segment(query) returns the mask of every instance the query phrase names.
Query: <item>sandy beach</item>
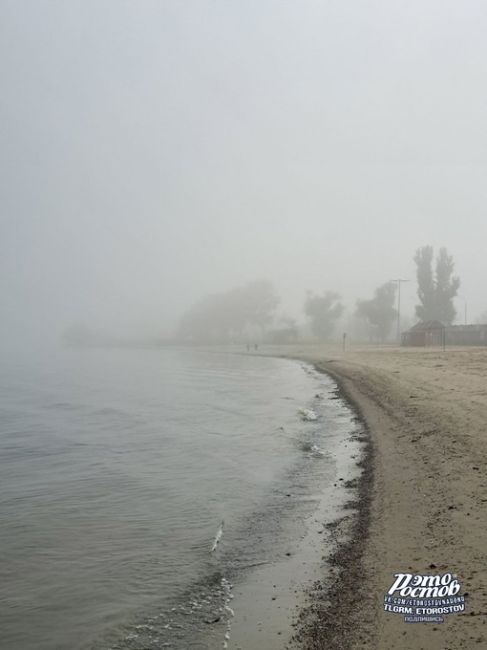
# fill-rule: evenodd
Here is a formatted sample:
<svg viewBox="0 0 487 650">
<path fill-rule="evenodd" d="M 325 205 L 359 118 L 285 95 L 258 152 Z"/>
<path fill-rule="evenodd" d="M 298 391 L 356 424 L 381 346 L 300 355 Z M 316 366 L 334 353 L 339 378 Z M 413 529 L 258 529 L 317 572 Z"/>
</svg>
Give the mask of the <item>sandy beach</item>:
<svg viewBox="0 0 487 650">
<path fill-rule="evenodd" d="M 372 448 L 373 477 L 368 488 L 370 502 L 364 504 L 362 527 L 355 530 L 354 546 L 343 549 L 337 563 L 343 565 L 341 579 L 332 587 L 328 616 L 325 610 L 315 627 L 322 630 L 308 639 L 308 648 L 362 648 L 386 650 L 456 650 L 460 648 L 487 647 L 487 570 L 486 565 L 487 529 L 487 348 L 428 349 L 361 347 L 347 350 L 302 346 L 290 348 L 267 349 L 265 353 L 307 359 L 336 379 L 344 395 L 353 403 L 368 427 Z M 394 573 L 409 573 L 425 575 L 456 574 L 466 597 L 466 612 L 447 615 L 443 624 L 405 623 L 400 615 L 383 612 L 383 598 L 393 581 Z"/>
</svg>

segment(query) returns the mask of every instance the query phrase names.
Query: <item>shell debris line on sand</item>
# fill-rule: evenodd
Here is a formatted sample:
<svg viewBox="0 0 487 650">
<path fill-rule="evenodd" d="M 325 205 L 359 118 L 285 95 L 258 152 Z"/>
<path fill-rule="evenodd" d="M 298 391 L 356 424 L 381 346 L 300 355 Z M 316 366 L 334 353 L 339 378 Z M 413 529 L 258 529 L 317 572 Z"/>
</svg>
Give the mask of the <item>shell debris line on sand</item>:
<svg viewBox="0 0 487 650">
<path fill-rule="evenodd" d="M 221 523 L 221 524 L 215 536 L 210 552 L 213 553 L 216 549 L 223 535 L 224 521 L 223 519 Z"/>
<path fill-rule="evenodd" d="M 303 408 L 299 408 L 298 412 L 303 420 L 308 421 L 316 421 L 318 417 L 315 411 L 311 409 Z"/>
</svg>

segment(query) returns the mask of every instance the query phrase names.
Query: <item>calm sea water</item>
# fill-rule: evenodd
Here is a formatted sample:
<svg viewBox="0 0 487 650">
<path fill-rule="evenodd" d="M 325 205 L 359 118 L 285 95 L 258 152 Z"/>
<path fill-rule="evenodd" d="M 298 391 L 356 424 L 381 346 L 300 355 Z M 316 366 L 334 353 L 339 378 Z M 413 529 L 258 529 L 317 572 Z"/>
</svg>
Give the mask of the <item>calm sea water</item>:
<svg viewBox="0 0 487 650">
<path fill-rule="evenodd" d="M 230 600 L 230 584 L 259 564 L 284 555 L 288 536 L 299 534 L 300 523 L 316 505 L 315 495 L 323 481 L 335 481 L 334 443 L 350 432 L 352 415 L 345 405 L 333 398 L 334 382 L 299 362 L 258 356 L 162 349 L 63 350 L 44 360 L 6 363 L 0 371 L 0 449 L 1 509 L 0 646 L 9 650 L 150 649 L 169 647 L 177 649 L 221 647 L 222 630 L 210 623 L 225 617 Z M 303 420 L 298 410 L 314 409 L 317 421 Z M 209 552 L 223 520 L 223 535 L 215 553 Z"/>
</svg>

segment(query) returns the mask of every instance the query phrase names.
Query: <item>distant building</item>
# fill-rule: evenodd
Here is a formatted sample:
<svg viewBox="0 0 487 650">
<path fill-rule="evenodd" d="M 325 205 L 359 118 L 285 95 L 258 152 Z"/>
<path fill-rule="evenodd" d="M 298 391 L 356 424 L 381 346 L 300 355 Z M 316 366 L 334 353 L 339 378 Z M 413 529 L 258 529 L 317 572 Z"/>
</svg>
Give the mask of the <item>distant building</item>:
<svg viewBox="0 0 487 650">
<path fill-rule="evenodd" d="M 434 320 L 430 321 L 419 322 L 408 330 L 402 333 L 402 338 L 401 342 L 403 346 L 423 346 L 442 345 L 444 340 L 445 326 L 439 321 Z"/>
<path fill-rule="evenodd" d="M 402 333 L 402 339 L 401 344 L 404 346 L 415 346 L 468 345 L 480 346 L 487 345 L 487 324 L 457 325 L 444 325 L 439 321 L 427 321 L 418 323 L 408 330 Z"/>
<path fill-rule="evenodd" d="M 475 345 L 480 346 L 487 345 L 487 324 L 473 324 L 469 325 L 460 325 L 450 326 L 446 328 L 446 345 Z"/>
</svg>

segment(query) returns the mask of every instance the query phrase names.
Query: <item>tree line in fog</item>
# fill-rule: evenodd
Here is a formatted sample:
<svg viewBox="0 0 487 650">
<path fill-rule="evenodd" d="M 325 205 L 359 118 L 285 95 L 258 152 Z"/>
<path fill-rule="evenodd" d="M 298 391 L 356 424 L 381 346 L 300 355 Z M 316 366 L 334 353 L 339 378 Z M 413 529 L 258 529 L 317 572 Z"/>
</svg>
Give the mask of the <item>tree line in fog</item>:
<svg viewBox="0 0 487 650">
<path fill-rule="evenodd" d="M 242 339 L 245 332 L 256 330 L 262 334 L 273 321 L 280 299 L 272 283 L 265 280 L 258 280 L 241 287 L 234 288 L 225 292 L 213 294 L 204 298 L 190 308 L 181 319 L 179 329 L 179 335 L 184 338 L 197 341 L 223 341 L 232 338 Z"/>
<path fill-rule="evenodd" d="M 187 341 L 210 343 L 238 341 L 258 338 L 278 343 L 291 342 L 298 337 L 297 324 L 292 318 L 277 315 L 280 299 L 274 286 L 267 280 L 256 280 L 243 286 L 207 296 L 194 305 L 182 316 L 178 331 L 178 338 Z M 457 294 L 460 284 L 459 278 L 453 275 L 454 269 L 453 258 L 444 247 L 440 249 L 435 260 L 433 248 L 429 245 L 417 249 L 414 259 L 416 266 L 417 291 L 419 302 L 416 306 L 415 315 L 419 321 L 440 321 L 445 324 L 451 324 L 456 316 L 453 300 Z M 379 342 L 387 341 L 397 320 L 397 285 L 395 281 L 389 281 L 376 288 L 373 295 L 365 299 L 358 299 L 349 322 L 360 337 Z M 306 318 L 306 328 L 309 335 L 323 341 L 331 339 L 337 332 L 337 325 L 342 322 L 345 311 L 340 295 L 330 288 L 320 293 L 308 292 L 303 301 L 303 313 Z"/>
</svg>

